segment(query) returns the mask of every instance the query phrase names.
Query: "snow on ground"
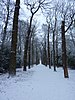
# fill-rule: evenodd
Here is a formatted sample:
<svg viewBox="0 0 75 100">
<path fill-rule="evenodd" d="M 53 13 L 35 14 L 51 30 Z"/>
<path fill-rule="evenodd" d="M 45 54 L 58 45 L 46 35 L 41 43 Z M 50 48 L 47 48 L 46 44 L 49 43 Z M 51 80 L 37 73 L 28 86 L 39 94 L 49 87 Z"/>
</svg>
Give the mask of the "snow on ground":
<svg viewBox="0 0 75 100">
<path fill-rule="evenodd" d="M 8 74 L 2 75 L 0 75 L 0 100 L 75 100 L 75 71 L 73 70 L 69 70 L 69 74 L 70 78 L 69 79 L 65 79 L 63 76 L 63 70 L 62 68 L 58 68 L 56 73 L 53 71 L 53 67 L 52 69 L 48 69 L 50 68 L 43 66 L 45 65 L 38 64 L 40 65 L 35 66 L 26 72 L 23 72 L 23 71 L 19 69 L 18 68 L 16 77 L 11 78 L 7 78 L 8 76 Z"/>
</svg>

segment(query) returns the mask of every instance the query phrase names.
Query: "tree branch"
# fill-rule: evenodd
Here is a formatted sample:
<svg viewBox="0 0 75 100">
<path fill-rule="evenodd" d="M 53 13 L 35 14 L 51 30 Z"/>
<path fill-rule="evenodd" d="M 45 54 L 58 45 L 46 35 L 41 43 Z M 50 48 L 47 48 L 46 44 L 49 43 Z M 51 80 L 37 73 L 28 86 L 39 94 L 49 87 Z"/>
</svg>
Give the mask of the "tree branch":
<svg viewBox="0 0 75 100">
<path fill-rule="evenodd" d="M 71 18 L 71 23 L 70 24 L 65 31 L 65 33 L 68 31 L 71 26 L 73 22 L 73 20 L 75 13 L 74 13 Z"/>
</svg>

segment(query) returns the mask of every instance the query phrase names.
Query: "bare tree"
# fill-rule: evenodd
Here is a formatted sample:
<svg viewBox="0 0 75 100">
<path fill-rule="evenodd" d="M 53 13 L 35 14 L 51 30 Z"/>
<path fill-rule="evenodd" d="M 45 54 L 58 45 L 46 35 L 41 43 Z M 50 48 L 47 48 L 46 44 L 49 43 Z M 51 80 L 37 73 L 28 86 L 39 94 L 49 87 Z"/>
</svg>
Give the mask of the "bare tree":
<svg viewBox="0 0 75 100">
<path fill-rule="evenodd" d="M 70 5 L 70 3 L 66 4 L 63 3 L 62 6 L 63 4 L 62 9 L 62 60 L 64 71 L 64 77 L 67 78 L 69 77 L 68 73 L 67 64 L 68 66 L 67 59 L 66 46 L 66 44 L 65 33 L 69 30 L 73 23 L 73 21 L 75 14 L 74 10 L 73 5 Z M 66 29 L 65 27 L 66 25 Z M 64 6 L 64 7 L 63 8 L 63 6 Z"/>
</svg>

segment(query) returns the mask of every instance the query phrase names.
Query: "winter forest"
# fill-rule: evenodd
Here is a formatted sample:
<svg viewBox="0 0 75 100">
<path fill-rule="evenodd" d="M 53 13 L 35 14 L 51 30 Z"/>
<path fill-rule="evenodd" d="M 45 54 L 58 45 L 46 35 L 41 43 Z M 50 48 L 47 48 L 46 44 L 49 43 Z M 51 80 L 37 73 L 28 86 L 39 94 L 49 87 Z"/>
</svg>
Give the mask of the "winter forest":
<svg viewBox="0 0 75 100">
<path fill-rule="evenodd" d="M 0 0 L 0 94 L 1 100 L 51 100 L 74 100 L 75 88 L 75 58 L 75 0 Z M 22 94 L 21 96 L 19 95 Z"/>
</svg>

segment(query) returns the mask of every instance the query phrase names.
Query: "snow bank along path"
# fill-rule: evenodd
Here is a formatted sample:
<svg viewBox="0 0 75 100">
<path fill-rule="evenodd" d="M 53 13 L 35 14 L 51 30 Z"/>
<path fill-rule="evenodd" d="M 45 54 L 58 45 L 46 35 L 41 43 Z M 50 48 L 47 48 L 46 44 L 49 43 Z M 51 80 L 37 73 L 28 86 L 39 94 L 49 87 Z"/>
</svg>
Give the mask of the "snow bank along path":
<svg viewBox="0 0 75 100">
<path fill-rule="evenodd" d="M 48 69 L 50 68 L 44 66 L 44 65 L 39 64 L 39 65 L 32 68 L 26 72 L 24 72 L 21 70 L 17 70 L 17 73 L 16 77 L 12 78 L 7 78 L 7 75 L 1 75 L 0 78 L 0 100 L 75 100 L 75 71 L 70 70 L 69 73 L 70 73 L 70 77 L 69 79 L 65 79 L 63 76 L 63 70 L 60 68 L 57 69 L 57 72 L 55 72 L 51 69 Z"/>
</svg>

